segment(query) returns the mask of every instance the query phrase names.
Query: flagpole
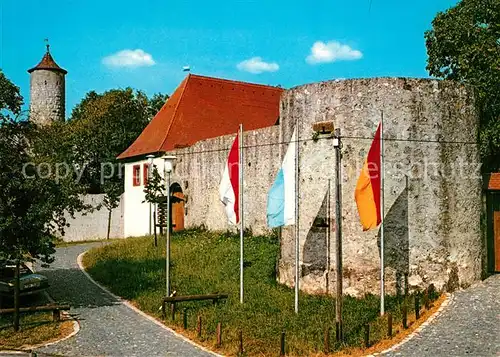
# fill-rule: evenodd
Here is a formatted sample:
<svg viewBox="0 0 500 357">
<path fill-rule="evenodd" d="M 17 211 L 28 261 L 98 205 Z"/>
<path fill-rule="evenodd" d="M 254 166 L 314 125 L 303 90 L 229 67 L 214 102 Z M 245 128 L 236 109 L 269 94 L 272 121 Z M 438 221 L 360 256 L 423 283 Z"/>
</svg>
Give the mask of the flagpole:
<svg viewBox="0 0 500 357">
<path fill-rule="evenodd" d="M 240 229 L 240 303 L 243 304 L 244 300 L 244 274 L 243 270 L 244 266 L 244 221 L 243 198 L 243 169 L 244 171 L 243 162 L 243 124 L 240 124 L 239 129 L 239 207 Z"/>
<path fill-rule="evenodd" d="M 341 150 L 341 132 L 338 127 L 335 131 L 334 140 L 336 168 L 336 190 L 335 194 L 336 198 L 335 223 L 336 251 L 336 328 L 337 341 L 343 341 L 343 335 L 342 300 L 343 296 L 342 245 L 342 235 L 341 231 L 342 227 L 342 196 L 341 181 L 342 177 L 341 172 L 342 167 L 341 162 L 342 157 Z"/>
<path fill-rule="evenodd" d="M 299 256 L 300 252 L 299 243 L 300 245 L 299 236 L 299 201 L 300 197 L 299 192 L 299 126 L 299 122 L 297 117 L 296 124 L 296 136 L 295 149 L 296 149 L 295 162 L 295 225 L 296 229 L 295 234 L 295 313 L 299 313 L 299 292 L 300 290 L 299 285 L 300 267 Z"/>
<path fill-rule="evenodd" d="M 380 205 L 381 222 L 380 249 L 380 262 L 381 266 L 380 273 L 380 314 L 382 317 L 385 313 L 385 278 L 384 255 L 384 193 L 385 176 L 384 165 L 384 142 L 383 138 L 384 128 L 383 120 L 384 122 L 383 111 L 381 111 L 381 120 L 380 127 L 381 131 L 380 136 L 380 158 L 381 166 L 380 170 L 381 180 Z"/>
</svg>

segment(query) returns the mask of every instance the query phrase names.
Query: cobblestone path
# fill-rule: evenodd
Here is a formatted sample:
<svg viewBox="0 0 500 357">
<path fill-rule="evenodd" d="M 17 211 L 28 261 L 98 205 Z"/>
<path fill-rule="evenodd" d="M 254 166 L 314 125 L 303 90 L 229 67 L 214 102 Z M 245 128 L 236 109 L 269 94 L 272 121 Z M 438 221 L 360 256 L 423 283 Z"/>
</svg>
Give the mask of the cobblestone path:
<svg viewBox="0 0 500 357">
<path fill-rule="evenodd" d="M 72 306 L 70 313 L 79 320 L 81 328 L 77 335 L 65 341 L 37 350 L 38 356 L 43 354 L 70 356 L 190 356 L 197 357 L 214 356 L 212 354 L 200 349 L 141 316 L 120 302 L 91 282 L 79 269 L 77 263 L 77 258 L 79 254 L 100 243 L 77 245 L 57 249 L 56 260 L 49 269 L 43 270 L 43 274 L 48 277 L 51 285 L 49 293 L 58 302 L 68 302 Z"/>
<path fill-rule="evenodd" d="M 452 357 L 457 356 L 478 356 L 483 357 L 500 356 L 500 275 L 495 275 L 465 290 L 454 293 L 452 301 L 434 321 L 423 329 L 420 334 L 401 346 L 397 351 L 389 352 L 386 356 L 422 357 L 429 356 L 433 357 L 442 356 Z"/>
</svg>

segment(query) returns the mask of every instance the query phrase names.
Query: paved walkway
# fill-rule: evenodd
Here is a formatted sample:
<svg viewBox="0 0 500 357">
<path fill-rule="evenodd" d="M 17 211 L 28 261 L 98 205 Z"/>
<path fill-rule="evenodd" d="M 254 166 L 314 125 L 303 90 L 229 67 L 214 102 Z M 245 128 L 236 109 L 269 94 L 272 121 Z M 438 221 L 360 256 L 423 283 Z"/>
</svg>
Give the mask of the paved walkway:
<svg viewBox="0 0 500 357">
<path fill-rule="evenodd" d="M 80 321 L 81 329 L 77 335 L 65 341 L 37 350 L 38 355 L 89 356 L 183 356 L 204 357 L 213 355 L 198 348 L 141 316 L 112 297 L 94 284 L 80 271 L 76 262 L 79 254 L 100 243 L 78 245 L 57 249 L 56 260 L 49 269 L 43 270 L 43 274 L 48 277 L 51 285 L 49 293 L 57 302 L 68 302 L 72 307 L 70 313 Z"/>
<path fill-rule="evenodd" d="M 495 275 L 465 290 L 456 292 L 453 296 L 453 300 L 434 321 L 423 329 L 421 333 L 403 345 L 396 351 L 385 354 L 387 356 L 422 357 L 429 356 L 433 357 L 442 356 L 452 357 L 457 356 L 478 356 L 483 357 L 500 356 L 500 275 Z"/>
</svg>

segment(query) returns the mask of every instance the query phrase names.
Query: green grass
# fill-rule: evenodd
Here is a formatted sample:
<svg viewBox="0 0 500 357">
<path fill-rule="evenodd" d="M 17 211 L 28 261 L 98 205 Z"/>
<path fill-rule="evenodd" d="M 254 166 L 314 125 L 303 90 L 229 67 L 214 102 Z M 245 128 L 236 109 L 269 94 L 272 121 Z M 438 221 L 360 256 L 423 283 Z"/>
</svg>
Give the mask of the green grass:
<svg viewBox="0 0 500 357">
<path fill-rule="evenodd" d="M 201 342 L 213 347 L 217 322 L 221 322 L 223 327 L 223 352 L 234 355 L 237 351 L 239 329 L 243 331 L 246 355 L 278 355 L 281 331 L 286 331 L 287 350 L 292 355 L 306 355 L 323 350 L 324 329 L 328 326 L 335 332 L 335 300 L 329 296 L 300 295 L 300 314 L 294 314 L 294 290 L 276 283 L 276 261 L 279 254 L 279 241 L 274 237 L 245 237 L 245 261 L 252 265 L 245 268 L 245 305 L 239 304 L 239 237 L 230 234 L 193 230 L 173 235 L 171 252 L 172 262 L 172 291 L 177 290 L 177 295 L 202 294 L 217 292 L 230 294 L 227 302 L 214 305 L 210 302 L 187 302 L 178 304 L 178 309 L 188 308 L 188 330 L 195 331 L 197 315 L 202 316 L 204 330 Z M 94 278 L 110 288 L 116 294 L 135 303 L 139 308 L 159 318 L 161 314 L 159 309 L 165 290 L 165 242 L 161 239 L 158 247 L 154 247 L 151 236 L 117 241 L 109 245 L 92 249 L 84 258 L 84 263 L 88 271 Z M 361 299 L 344 297 L 344 344 L 334 346 L 338 349 L 349 346 L 362 346 L 364 323 L 372 323 L 371 336 L 372 343 L 384 337 L 386 326 L 379 317 L 379 297 L 368 295 Z M 401 319 L 397 298 L 387 296 L 386 309 L 393 312 L 395 322 Z M 183 318 L 179 315 L 174 322 L 167 318 L 167 325 L 181 327 Z"/>
<path fill-rule="evenodd" d="M 108 239 L 102 238 L 104 239 L 87 240 L 77 241 L 73 241 L 67 242 L 62 239 L 58 239 L 54 242 L 56 247 L 58 248 L 84 244 L 95 243 L 108 243 L 116 241 L 122 239 L 112 238 Z"/>
</svg>

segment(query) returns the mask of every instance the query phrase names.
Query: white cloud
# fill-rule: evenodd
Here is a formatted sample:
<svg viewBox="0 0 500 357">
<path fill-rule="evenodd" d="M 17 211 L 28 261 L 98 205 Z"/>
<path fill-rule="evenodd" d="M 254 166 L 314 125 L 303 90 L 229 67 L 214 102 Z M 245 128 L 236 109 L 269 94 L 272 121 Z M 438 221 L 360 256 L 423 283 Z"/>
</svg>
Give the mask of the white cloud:
<svg viewBox="0 0 500 357">
<path fill-rule="evenodd" d="M 156 64 L 151 54 L 147 53 L 141 49 L 129 50 L 131 49 L 126 49 L 116 53 L 103 58 L 102 63 L 110 67 L 133 67 L 131 68 L 146 66 L 152 66 Z"/>
<path fill-rule="evenodd" d="M 243 61 L 238 64 L 237 67 L 240 71 L 244 71 L 256 74 L 259 74 L 265 72 L 274 72 L 279 70 L 279 65 L 275 62 L 267 62 L 263 61 L 261 57 L 253 57 Z"/>
<path fill-rule="evenodd" d="M 306 58 L 306 62 L 310 64 L 314 64 L 327 63 L 338 61 L 345 61 L 356 60 L 361 59 L 363 55 L 361 51 L 353 49 L 349 46 L 336 41 L 330 41 L 326 43 L 321 41 L 316 41 L 313 45 L 311 49 L 311 54 Z"/>
</svg>

